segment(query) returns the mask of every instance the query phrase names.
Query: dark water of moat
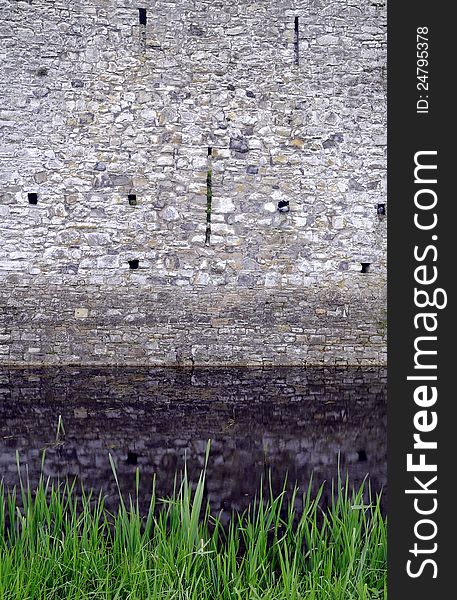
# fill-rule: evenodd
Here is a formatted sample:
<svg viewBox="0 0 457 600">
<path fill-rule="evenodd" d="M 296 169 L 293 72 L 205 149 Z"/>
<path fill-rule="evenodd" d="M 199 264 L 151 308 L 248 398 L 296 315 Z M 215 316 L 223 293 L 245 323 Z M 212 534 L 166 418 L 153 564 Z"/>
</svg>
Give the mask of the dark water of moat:
<svg viewBox="0 0 457 600">
<path fill-rule="evenodd" d="M 46 447 L 44 475 L 54 477 L 76 476 L 86 489 L 103 490 L 112 509 L 118 499 L 109 461 L 109 452 L 115 461 L 122 490 L 127 494 L 134 491 L 136 467 L 140 470 L 140 495 L 144 510 L 149 502 L 152 475 L 156 473 L 158 496 L 171 493 L 175 471 L 181 469 L 186 455 L 190 477 L 195 481 L 203 464 L 208 439 L 213 440 L 205 487 L 213 510 L 243 509 L 258 491 L 261 479 L 270 473 L 275 491 L 280 491 L 287 472 L 290 487 L 296 482 L 304 491 L 312 475 L 316 486 L 337 476 L 338 464 L 356 486 L 368 475 L 374 492 L 383 491 L 383 509 L 387 499 L 386 432 L 386 369 L 366 369 L 242 368 L 220 369 L 94 369 L 90 368 L 4 369 L 0 370 L 0 476 L 8 487 L 18 483 L 16 451 L 28 469 L 32 485 L 38 478 L 41 467 L 41 452 Z M 66 434 L 55 444 L 59 414 Z"/>
</svg>

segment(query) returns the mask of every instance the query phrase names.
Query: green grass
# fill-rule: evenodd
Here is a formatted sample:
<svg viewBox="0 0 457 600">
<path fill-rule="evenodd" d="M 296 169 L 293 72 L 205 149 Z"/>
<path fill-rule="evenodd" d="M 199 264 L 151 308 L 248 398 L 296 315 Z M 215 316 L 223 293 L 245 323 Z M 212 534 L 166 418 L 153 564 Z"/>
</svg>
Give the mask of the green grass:
<svg viewBox="0 0 457 600">
<path fill-rule="evenodd" d="M 204 501 L 205 467 L 196 485 L 192 486 L 186 471 L 175 479 L 175 491 L 170 498 L 158 500 L 153 489 L 148 515 L 141 515 L 137 498 L 124 499 L 119 489 L 119 509 L 112 515 L 105 507 L 103 497 L 84 494 L 78 499 L 73 482 L 56 483 L 42 477 L 34 491 L 22 480 L 17 490 L 7 490 L 0 483 L 0 599 L 42 600 L 71 599 L 250 600 L 362 600 L 386 599 L 386 523 L 381 513 L 378 496 L 367 505 L 363 503 L 364 488 L 351 491 L 347 482 L 339 480 L 332 489 L 332 505 L 323 512 L 319 506 L 323 488 L 313 497 L 309 491 L 303 495 L 303 510 L 296 510 L 297 491 L 291 496 L 269 494 L 265 499 L 261 492 L 244 513 L 232 515 L 229 526 L 223 529 L 220 519 L 211 515 L 210 508 Z M 116 472 L 110 456 L 116 482 Z"/>
</svg>

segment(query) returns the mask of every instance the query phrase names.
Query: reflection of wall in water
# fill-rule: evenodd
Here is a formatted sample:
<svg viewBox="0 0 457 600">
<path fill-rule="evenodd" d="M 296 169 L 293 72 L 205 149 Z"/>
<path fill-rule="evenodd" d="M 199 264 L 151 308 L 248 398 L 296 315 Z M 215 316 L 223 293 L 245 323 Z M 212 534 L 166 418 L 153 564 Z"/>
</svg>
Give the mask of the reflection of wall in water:
<svg viewBox="0 0 457 600">
<path fill-rule="evenodd" d="M 34 477 L 39 470 L 41 448 L 48 446 L 45 473 L 52 476 L 77 475 L 90 487 L 103 486 L 109 495 L 115 497 L 116 491 L 108 460 L 108 451 L 114 456 L 123 489 L 133 489 L 135 467 L 139 467 L 143 476 L 142 485 L 143 497 L 147 495 L 152 474 L 157 473 L 159 493 L 170 491 L 170 474 L 183 465 L 183 455 L 188 454 L 190 474 L 194 477 L 202 465 L 207 439 L 213 439 L 207 487 L 215 507 L 240 507 L 258 488 L 260 477 L 272 470 L 274 485 L 279 490 L 287 470 L 291 482 L 296 480 L 303 485 L 314 471 L 316 484 L 336 475 L 338 453 L 343 469 L 348 469 L 352 480 L 358 483 L 368 472 L 375 490 L 386 484 L 386 440 L 385 371 L 276 369 L 188 370 L 98 371 L 72 369 L 61 371 L 0 371 L 0 468 L 8 484 L 16 482 L 15 450 L 19 450 L 22 461 L 27 463 Z M 66 435 L 61 446 L 53 446 L 59 413 L 63 419 Z"/>
</svg>

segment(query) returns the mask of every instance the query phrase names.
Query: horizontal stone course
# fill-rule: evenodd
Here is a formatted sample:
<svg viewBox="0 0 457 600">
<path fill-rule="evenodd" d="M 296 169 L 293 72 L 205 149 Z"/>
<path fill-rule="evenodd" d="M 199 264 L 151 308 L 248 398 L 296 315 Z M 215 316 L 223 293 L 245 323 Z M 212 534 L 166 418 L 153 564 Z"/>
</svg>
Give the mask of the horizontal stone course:
<svg viewBox="0 0 457 600">
<path fill-rule="evenodd" d="M 262 289 L 224 289 L 202 290 L 178 288 L 155 288 L 156 296 L 149 297 L 147 289 L 140 288 L 132 293 L 128 288 L 104 286 L 67 286 L 63 289 L 56 285 L 38 285 L 31 279 L 26 297 L 21 289 L 9 288 L 3 291 L 8 297 L 8 307 L 15 316 L 5 319 L 5 332 L 0 338 L 0 347 L 9 349 L 3 361 L 13 365 L 22 363 L 152 365 L 263 364 L 266 360 L 271 364 L 336 364 L 342 360 L 356 365 L 381 364 L 385 361 L 385 300 L 355 297 L 349 288 L 341 291 L 339 299 L 332 293 L 330 299 L 317 287 L 312 295 L 305 290 L 291 290 L 286 293 Z M 315 307 L 336 301 L 350 305 L 352 318 L 348 328 L 347 318 L 333 316 L 326 319 L 316 316 Z M 357 326 L 357 320 L 363 320 L 368 333 L 364 336 Z M 301 329 L 303 334 L 291 333 L 293 328 Z M 36 298 L 40 298 L 39 311 L 36 306 Z M 75 315 L 79 312 L 85 316 L 81 318 Z M 216 306 L 218 317 L 214 316 Z"/>
</svg>

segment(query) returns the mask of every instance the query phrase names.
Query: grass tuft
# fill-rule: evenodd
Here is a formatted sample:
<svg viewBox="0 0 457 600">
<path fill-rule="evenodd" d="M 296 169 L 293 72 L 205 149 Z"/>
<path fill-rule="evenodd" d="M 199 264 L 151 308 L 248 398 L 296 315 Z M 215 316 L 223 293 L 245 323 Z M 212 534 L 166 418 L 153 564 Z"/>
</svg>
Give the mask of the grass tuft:
<svg viewBox="0 0 457 600">
<path fill-rule="evenodd" d="M 73 483 L 51 481 L 42 477 L 34 490 L 21 477 L 18 489 L 6 489 L 0 482 L 0 600 L 106 599 L 120 600 L 386 600 L 386 521 L 380 511 L 380 496 L 373 497 L 366 481 L 356 490 L 350 490 L 348 481 L 339 479 L 333 487 L 330 508 L 321 510 L 322 485 L 315 497 L 311 495 L 311 485 L 303 495 L 301 511 L 296 510 L 298 490 L 287 498 L 285 491 L 275 497 L 270 489 L 267 499 L 260 490 L 258 496 L 242 514 L 234 513 L 227 527 L 223 527 L 219 516 L 212 515 L 209 504 L 204 501 L 207 453 L 205 465 L 195 486 L 189 481 L 187 470 L 178 478 L 173 495 L 165 500 L 156 498 L 154 479 L 150 505 L 146 516 L 140 513 L 138 500 L 139 474 L 137 470 L 136 498 L 123 498 L 119 487 L 119 506 L 114 515 L 106 509 L 103 496 L 84 492 L 78 497 Z M 114 462 L 110 456 L 114 476 L 117 480 Z M 366 493 L 370 499 L 368 504 L 363 501 Z"/>
</svg>

